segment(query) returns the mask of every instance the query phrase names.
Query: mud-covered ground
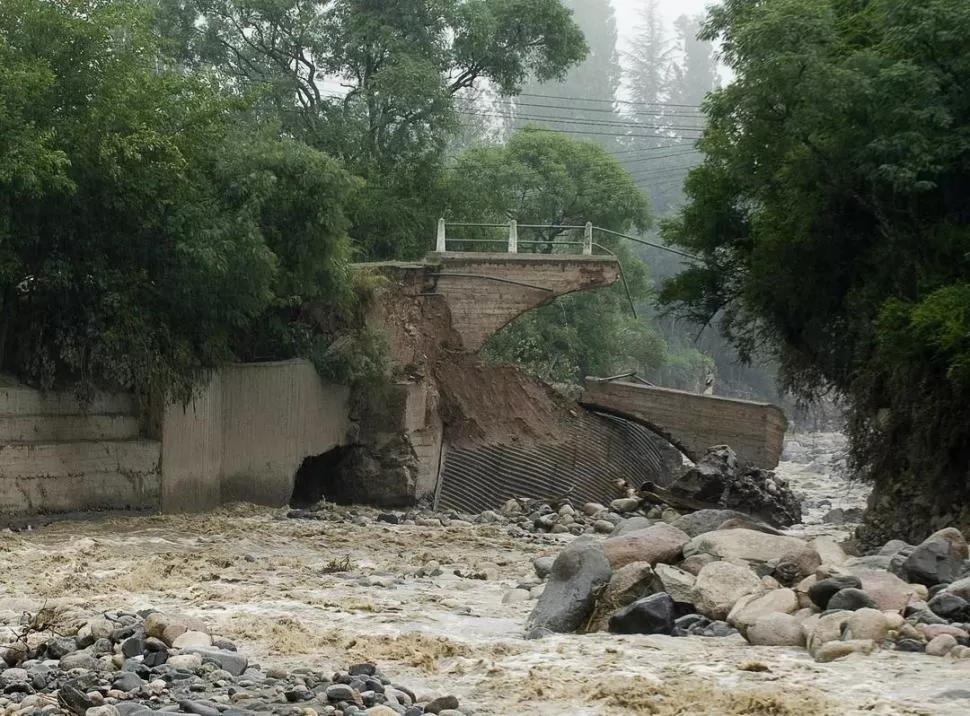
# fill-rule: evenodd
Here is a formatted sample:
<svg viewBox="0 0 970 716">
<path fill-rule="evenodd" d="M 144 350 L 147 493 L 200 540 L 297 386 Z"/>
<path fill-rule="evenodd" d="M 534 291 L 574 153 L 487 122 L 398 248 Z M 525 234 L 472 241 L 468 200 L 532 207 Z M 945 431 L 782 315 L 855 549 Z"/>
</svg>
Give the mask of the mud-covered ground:
<svg viewBox="0 0 970 716">
<path fill-rule="evenodd" d="M 363 659 L 375 660 L 401 681 L 433 694 L 453 693 L 479 714 L 799 714 L 964 714 L 970 712 L 970 699 L 958 696 L 970 676 L 970 663 L 917 654 L 886 652 L 817 665 L 804 650 L 747 646 L 740 637 L 725 639 L 585 635 L 525 641 L 520 634 L 533 602 L 503 603 L 503 597 L 519 583 L 535 581 L 531 563 L 536 556 L 554 554 L 570 537 L 543 536 L 512 538 L 502 528 L 491 525 L 431 527 L 373 524 L 367 526 L 287 519 L 284 511 L 236 505 L 207 515 L 130 518 L 55 524 L 24 533 L 0 532 L 0 623 L 16 630 L 23 612 L 60 604 L 85 617 L 106 609 L 170 608 L 205 618 L 215 632 L 233 638 L 253 661 L 264 666 L 338 668 Z M 780 467 L 810 499 L 833 499 L 833 506 L 855 506 L 865 494 L 820 495 L 846 487 L 826 473 L 825 458 Z M 824 506 L 809 508 L 805 531 L 837 533 L 839 528 L 818 524 Z M 442 569 L 438 576 L 415 576 L 433 561 Z"/>
</svg>

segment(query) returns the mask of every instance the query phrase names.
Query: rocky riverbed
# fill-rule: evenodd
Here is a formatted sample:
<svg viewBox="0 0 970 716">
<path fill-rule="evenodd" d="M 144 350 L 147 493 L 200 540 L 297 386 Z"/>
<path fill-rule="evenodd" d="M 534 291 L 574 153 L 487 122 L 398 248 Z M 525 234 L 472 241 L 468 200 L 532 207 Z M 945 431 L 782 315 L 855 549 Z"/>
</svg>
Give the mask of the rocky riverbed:
<svg viewBox="0 0 970 716">
<path fill-rule="evenodd" d="M 337 712 L 373 713 L 520 714 L 964 714 L 970 709 L 970 660 L 884 649 L 820 663 L 803 648 L 751 646 L 738 634 L 722 637 L 612 634 L 604 632 L 525 639 L 525 626 L 544 588 L 532 565 L 537 558 L 554 557 L 575 537 L 570 532 L 532 533 L 499 520 L 482 524 L 424 515 L 413 521 L 365 510 L 330 512 L 321 519 L 290 519 L 286 511 L 239 506 L 204 515 L 128 518 L 52 525 L 25 532 L 0 534 L 0 620 L 10 645 L 28 631 L 28 661 L 0 674 L 5 714 L 65 711 L 53 687 L 69 682 L 86 701 L 75 702 L 104 716 L 144 709 L 216 714 L 267 713 L 307 716 Z M 803 523 L 784 531 L 807 539 L 823 535 L 839 540 L 852 530 L 843 513 L 865 503 L 865 489 L 847 484 L 833 468 L 840 449 L 838 436 L 806 436 L 794 439 L 778 472 L 803 499 Z M 144 627 L 156 609 L 194 635 L 189 640 Z M 245 656 L 245 671 L 227 655 L 228 669 L 211 650 Z M 142 632 L 154 641 L 127 648 L 124 643 Z"/>
</svg>

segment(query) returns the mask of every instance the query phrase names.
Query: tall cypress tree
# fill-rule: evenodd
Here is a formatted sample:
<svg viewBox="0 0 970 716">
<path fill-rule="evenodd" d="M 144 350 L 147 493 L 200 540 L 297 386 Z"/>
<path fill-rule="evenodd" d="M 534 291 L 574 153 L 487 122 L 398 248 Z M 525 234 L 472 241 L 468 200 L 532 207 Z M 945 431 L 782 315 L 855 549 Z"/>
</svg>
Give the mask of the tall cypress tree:
<svg viewBox="0 0 970 716">
<path fill-rule="evenodd" d="M 616 112 L 615 102 L 622 76 L 617 43 L 616 19 L 609 0 L 562 0 L 562 4 L 573 11 L 575 21 L 583 31 L 590 50 L 586 60 L 571 70 L 563 82 L 555 83 L 528 83 L 523 89 L 522 95 L 515 99 L 512 128 L 520 128 L 529 124 L 563 132 L 574 138 L 586 138 L 594 141 L 613 153 L 621 147 L 618 135 L 623 133 L 622 118 Z"/>
</svg>

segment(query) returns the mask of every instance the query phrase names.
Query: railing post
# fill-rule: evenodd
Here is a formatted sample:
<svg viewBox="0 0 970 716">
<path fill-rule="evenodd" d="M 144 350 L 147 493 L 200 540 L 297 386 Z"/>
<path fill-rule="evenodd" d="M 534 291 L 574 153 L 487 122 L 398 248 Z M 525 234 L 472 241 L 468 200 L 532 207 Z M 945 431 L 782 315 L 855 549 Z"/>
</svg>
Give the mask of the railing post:
<svg viewBox="0 0 970 716">
<path fill-rule="evenodd" d="M 592 255 L 592 248 L 593 228 L 591 222 L 587 222 L 585 226 L 583 246 L 582 251 L 583 255 Z"/>
<path fill-rule="evenodd" d="M 509 221 L 508 253 L 517 253 L 517 223 L 515 219 Z"/>
<path fill-rule="evenodd" d="M 446 251 L 446 226 L 444 218 L 440 218 L 437 225 L 436 252 L 443 253 Z"/>
</svg>

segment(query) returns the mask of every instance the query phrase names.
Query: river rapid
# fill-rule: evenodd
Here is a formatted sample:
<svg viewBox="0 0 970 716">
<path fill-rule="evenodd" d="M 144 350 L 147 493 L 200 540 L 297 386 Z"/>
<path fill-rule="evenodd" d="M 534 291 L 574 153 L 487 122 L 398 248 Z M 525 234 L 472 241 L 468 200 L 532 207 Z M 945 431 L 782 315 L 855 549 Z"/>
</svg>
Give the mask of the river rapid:
<svg viewBox="0 0 970 716">
<path fill-rule="evenodd" d="M 285 510 L 236 505 L 203 515 L 134 517 L 59 523 L 23 532 L 0 533 L 0 625 L 16 632 L 23 613 L 58 605 L 79 619 L 112 609 L 173 609 L 203 618 L 215 632 L 233 639 L 255 664 L 291 669 L 300 666 L 337 669 L 359 660 L 373 660 L 401 680 L 431 695 L 453 694 L 478 714 L 823 714 L 967 714 L 970 692 L 959 693 L 970 675 L 970 662 L 896 651 L 852 656 L 832 663 L 816 664 L 805 650 L 748 646 L 741 638 L 568 635 L 533 641 L 522 639 L 522 628 L 534 602 L 508 598 L 518 584 L 535 581 L 532 559 L 557 553 L 571 537 L 556 535 L 509 536 L 504 527 L 456 523 L 443 527 L 371 523 L 366 525 L 287 519 Z M 830 534 L 842 540 L 853 526 L 824 524 L 822 518 L 831 508 L 863 507 L 867 489 L 847 481 L 840 471 L 842 439 L 838 434 L 794 435 L 778 470 L 804 500 L 805 523 L 790 530 L 797 537 Z"/>
</svg>

